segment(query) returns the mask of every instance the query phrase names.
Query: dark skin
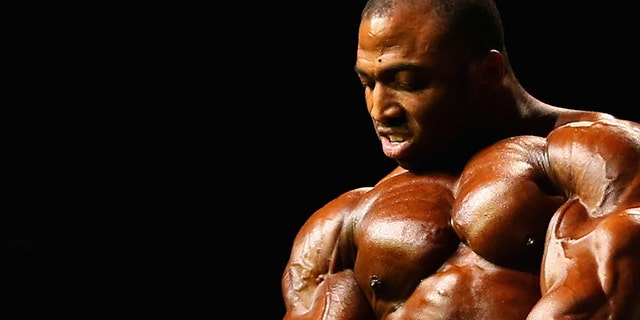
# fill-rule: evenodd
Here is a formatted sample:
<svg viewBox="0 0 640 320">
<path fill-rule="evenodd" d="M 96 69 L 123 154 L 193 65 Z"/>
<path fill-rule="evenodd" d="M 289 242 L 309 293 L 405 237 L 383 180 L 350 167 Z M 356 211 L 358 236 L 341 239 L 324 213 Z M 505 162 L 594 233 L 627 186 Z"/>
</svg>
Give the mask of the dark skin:
<svg viewBox="0 0 640 320">
<path fill-rule="evenodd" d="M 640 124 L 629 122 L 603 122 L 586 125 L 574 124 L 553 132 L 546 138 L 549 149 L 546 154 L 549 162 L 553 164 L 546 173 L 552 180 L 553 184 L 561 187 L 567 201 L 555 213 L 548 229 L 544 259 L 542 264 L 541 281 L 543 296 L 529 315 L 528 320 L 554 319 L 560 316 L 571 316 L 577 319 L 640 319 L 640 289 L 638 285 L 640 265 L 640 139 Z M 571 152 L 577 149 L 581 152 Z"/>
<path fill-rule="evenodd" d="M 640 297 L 639 276 L 632 272 L 640 263 L 637 247 L 640 228 L 636 212 L 640 203 L 640 129 L 637 123 L 615 119 L 608 114 L 560 108 L 539 101 L 525 91 L 514 76 L 502 47 L 471 56 L 449 54 L 453 48 L 443 46 L 441 22 L 427 2 L 400 1 L 388 15 L 376 15 L 361 19 L 355 70 L 363 84 L 366 104 L 386 156 L 397 161 L 399 166 L 374 186 L 346 192 L 313 213 L 298 232 L 281 282 L 287 312 L 282 319 L 551 319 L 565 317 L 636 319 L 640 308 L 634 303 Z M 584 243 L 598 243 L 599 251 Z M 584 242 L 572 241 L 582 236 Z"/>
</svg>

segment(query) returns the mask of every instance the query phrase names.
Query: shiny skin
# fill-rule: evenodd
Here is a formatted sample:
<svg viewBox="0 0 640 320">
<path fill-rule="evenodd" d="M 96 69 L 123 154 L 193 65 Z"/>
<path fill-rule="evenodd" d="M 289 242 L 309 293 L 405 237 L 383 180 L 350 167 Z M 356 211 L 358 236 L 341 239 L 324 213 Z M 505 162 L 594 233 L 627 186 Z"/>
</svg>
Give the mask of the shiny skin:
<svg viewBox="0 0 640 320">
<path fill-rule="evenodd" d="M 574 319 L 640 319 L 640 239 L 640 125 L 633 122 L 618 122 L 602 121 L 594 123 L 579 123 L 565 126 L 553 132 L 548 138 L 549 175 L 554 185 L 561 186 L 567 201 L 555 213 L 549 225 L 541 276 L 543 297 L 529 315 L 528 320 L 556 319 L 563 317 Z"/>
<path fill-rule="evenodd" d="M 459 241 L 449 223 L 451 206 L 453 201 L 453 178 L 448 176 L 416 175 L 403 169 L 391 174 L 378 183 L 375 187 L 350 191 L 335 199 L 314 213 L 302 228 L 295 240 L 292 255 L 284 275 L 283 284 L 286 288 L 287 302 L 293 313 L 300 311 L 304 314 L 307 310 L 324 309 L 313 300 L 323 288 L 315 288 L 328 279 L 353 270 L 357 286 L 338 302 L 331 301 L 332 304 L 361 304 L 360 298 L 367 300 L 371 312 L 379 319 L 395 309 L 398 304 L 407 299 L 423 278 L 435 272 L 456 249 Z M 351 315 L 352 309 L 342 308 L 344 314 L 334 315 L 329 319 L 361 319 Z"/>
<path fill-rule="evenodd" d="M 476 114 L 467 112 L 464 107 L 472 103 L 478 90 L 474 86 L 478 83 L 468 80 L 472 71 L 461 65 L 454 55 L 447 54 L 437 43 L 439 33 L 437 20 L 431 19 L 429 14 L 420 14 L 410 7 L 401 7 L 391 20 L 376 18 L 363 21 L 359 29 L 356 69 L 364 88 L 364 97 L 375 129 L 382 143 L 384 153 L 405 168 L 416 171 L 431 165 L 441 159 L 456 159 L 450 156 L 451 152 L 460 152 L 465 150 L 451 148 L 452 145 L 464 146 L 460 139 L 466 136 L 473 127 L 472 122 L 478 119 Z M 390 135 L 403 139 L 403 143 L 395 143 L 391 149 Z M 417 42 L 414 34 L 424 34 Z M 405 26 L 415 26 L 408 31 Z"/>
<path fill-rule="evenodd" d="M 451 48 L 442 46 L 440 21 L 430 12 L 429 1 L 399 1 L 390 14 L 361 20 L 355 70 L 362 83 L 366 104 L 383 152 L 400 165 L 375 185 L 345 192 L 314 212 L 297 233 L 281 282 L 286 313 L 282 319 L 509 319 L 638 319 L 640 281 L 638 239 L 640 132 L 637 124 L 602 113 L 561 108 L 541 102 L 523 89 L 509 68 L 507 56 L 499 47 L 479 55 L 451 54 Z"/>
<path fill-rule="evenodd" d="M 640 278 L 635 271 L 640 265 L 640 209 L 640 126 L 629 121 L 582 122 L 578 130 L 571 124 L 555 129 L 547 138 L 527 135 L 504 139 L 476 154 L 459 176 L 414 173 L 399 168 L 373 187 L 350 191 L 335 199 L 312 215 L 294 241 L 294 249 L 282 280 L 289 313 L 283 319 L 558 319 L 565 317 L 580 319 L 637 319 L 640 309 L 636 302 L 640 294 L 640 287 L 634 285 Z M 325 283 L 335 283 L 337 278 L 349 279 L 337 290 L 327 290 Z M 320 311 L 332 310 L 331 317 Z"/>
</svg>

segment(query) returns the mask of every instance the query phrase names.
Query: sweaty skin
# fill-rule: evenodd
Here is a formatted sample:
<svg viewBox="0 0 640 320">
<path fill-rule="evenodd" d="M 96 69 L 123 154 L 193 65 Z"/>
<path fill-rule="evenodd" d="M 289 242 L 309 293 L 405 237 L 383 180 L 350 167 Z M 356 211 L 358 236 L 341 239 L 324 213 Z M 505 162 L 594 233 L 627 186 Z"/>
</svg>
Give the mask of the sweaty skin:
<svg viewBox="0 0 640 320">
<path fill-rule="evenodd" d="M 355 71 L 363 86 L 365 102 L 383 153 L 400 165 L 373 186 L 345 192 L 313 213 L 297 233 L 281 282 L 286 313 L 282 319 L 347 320 L 405 320 L 409 319 L 486 320 L 610 319 L 637 320 L 640 316 L 640 260 L 638 220 L 640 159 L 640 132 L 638 123 L 616 119 L 605 113 L 558 108 L 535 99 L 519 84 L 511 69 L 501 39 L 501 21 L 491 13 L 493 2 L 484 0 L 370 0 L 373 9 L 361 19 Z M 448 9 L 460 4 L 474 19 L 458 16 L 457 27 L 435 13 L 434 7 Z M 455 41 L 467 29 L 474 41 Z M 476 41 L 483 45 L 472 52 L 463 49 Z M 443 36 L 448 27 L 456 27 L 449 38 Z M 484 37 L 477 27 L 489 28 Z"/>
<path fill-rule="evenodd" d="M 429 315 L 450 319 L 483 319 L 496 314 L 504 315 L 504 320 L 514 315 L 522 319 L 539 297 L 537 274 L 503 268 L 486 261 L 460 243 L 450 224 L 456 179 L 445 175 L 417 175 L 399 168 L 371 189 L 359 189 L 345 193 L 316 212 L 307 222 L 296 239 L 292 259 L 288 264 L 283 283 L 287 289 L 290 312 L 285 318 L 320 319 L 312 313 L 329 308 L 333 310 L 329 319 L 404 319 Z M 339 294 L 326 288 L 333 278 L 351 275 L 351 269 L 357 285 L 341 286 Z M 371 311 L 356 315 L 350 313 L 358 309 L 347 307 L 354 305 L 363 306 L 364 298 Z M 483 292 L 487 287 L 502 288 L 501 295 L 487 295 Z"/>
<path fill-rule="evenodd" d="M 540 298 L 538 276 L 530 273 L 500 267 L 485 260 L 472 251 L 468 246 L 461 244 L 455 254 L 434 274 L 424 279 L 418 286 L 414 292 L 404 303 L 401 308 L 388 315 L 385 319 L 390 320 L 419 319 L 448 319 L 452 320 L 477 319 L 524 319 L 529 311 Z"/>
<path fill-rule="evenodd" d="M 482 257 L 496 264 L 518 270 L 524 270 L 538 274 L 544 246 L 547 225 L 554 211 L 566 200 L 554 190 L 542 167 L 545 162 L 545 155 L 546 142 L 543 138 L 535 136 L 519 136 L 506 139 L 481 151 L 471 159 L 460 177 L 452 218 L 453 226 L 463 241 Z"/>
<path fill-rule="evenodd" d="M 547 137 L 519 136 L 505 139 L 483 150 L 471 159 L 459 177 L 430 174 L 414 174 L 399 168 L 374 187 L 347 192 L 315 213 L 295 240 L 296 248 L 307 253 L 293 252 L 282 285 L 288 286 L 289 302 L 286 319 L 558 319 L 568 316 L 584 319 L 637 319 L 640 309 L 636 302 L 640 295 L 640 287 L 634 285 L 640 278 L 633 270 L 640 270 L 640 210 L 640 132 L 636 124 L 622 121 L 601 121 L 568 125 L 558 128 Z M 349 278 L 338 290 L 328 290 L 323 284 L 339 277 Z M 544 252 L 545 234 L 549 224 L 548 248 Z M 543 279 L 538 275 L 544 250 Z M 319 311 L 333 310 L 330 316 Z M 323 302 L 313 301 L 324 296 Z M 603 161 L 618 157 L 617 161 Z"/>
<path fill-rule="evenodd" d="M 362 305 L 361 299 L 365 299 L 370 308 L 363 319 L 381 319 L 409 296 L 421 280 L 436 271 L 458 246 L 459 241 L 449 223 L 453 195 L 452 191 L 454 178 L 444 175 L 417 175 L 399 168 L 372 188 L 350 191 L 333 200 L 312 215 L 294 241 L 294 248 L 284 276 L 283 284 L 286 289 L 288 307 L 293 311 L 287 315 L 302 314 L 314 309 L 321 309 L 318 304 L 353 304 Z M 349 294 L 337 303 L 330 297 L 318 302 L 313 300 L 317 297 L 323 297 L 326 288 L 317 286 L 352 269 L 358 287 L 341 287 Z M 354 310 L 344 306 L 338 314 L 334 314 L 328 319 L 361 319 L 350 313 Z"/>
<path fill-rule="evenodd" d="M 554 184 L 562 188 L 567 200 L 552 218 L 547 235 L 547 244 L 542 266 L 541 283 L 543 296 L 526 320 L 566 319 L 640 319 L 640 216 L 640 125 L 632 122 L 618 121 L 601 121 L 594 123 L 578 123 L 565 126 L 555 131 L 547 138 L 549 167 L 548 172 Z"/>
</svg>

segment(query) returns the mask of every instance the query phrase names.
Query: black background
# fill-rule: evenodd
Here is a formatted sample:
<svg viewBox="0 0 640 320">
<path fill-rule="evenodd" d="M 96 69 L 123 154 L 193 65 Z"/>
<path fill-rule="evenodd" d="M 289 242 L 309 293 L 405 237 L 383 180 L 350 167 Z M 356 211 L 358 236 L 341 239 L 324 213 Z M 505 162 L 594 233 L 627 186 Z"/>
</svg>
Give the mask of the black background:
<svg viewBox="0 0 640 320">
<path fill-rule="evenodd" d="M 63 315 L 78 313 L 77 302 L 92 310 L 81 315 L 136 313 L 141 315 L 232 314 L 239 318 L 280 319 L 284 312 L 279 284 L 294 236 L 311 212 L 348 189 L 372 185 L 395 166 L 383 156 L 368 117 L 361 87 L 353 70 L 360 10 L 366 1 L 334 1 L 269 4 L 262 8 L 162 8 L 157 15 L 145 8 L 127 16 L 129 24 L 118 30 L 120 14 L 101 18 L 99 31 L 65 39 L 75 50 L 50 56 L 33 52 L 59 52 L 60 48 L 37 44 L 27 57 L 32 68 L 18 78 L 20 84 L 46 81 L 57 85 L 41 90 L 24 89 L 23 97 L 39 97 L 33 103 L 46 106 L 45 112 L 23 111 L 19 133 L 28 143 L 17 142 L 7 156 L 12 162 L 8 201 L 2 247 L 4 293 L 34 310 L 33 304 L 44 304 Z M 604 111 L 640 122 L 640 112 L 635 101 L 639 63 L 635 52 L 636 27 L 631 5 L 599 7 L 596 3 L 580 2 L 579 6 L 551 1 L 499 1 L 512 68 L 525 88 L 540 100 L 558 106 Z M 72 73 L 71 87 L 59 76 Z M 87 49 L 85 40 L 99 38 Z M 47 34 L 60 41 L 58 32 Z M 63 288 L 73 293 L 61 295 Z"/>
</svg>

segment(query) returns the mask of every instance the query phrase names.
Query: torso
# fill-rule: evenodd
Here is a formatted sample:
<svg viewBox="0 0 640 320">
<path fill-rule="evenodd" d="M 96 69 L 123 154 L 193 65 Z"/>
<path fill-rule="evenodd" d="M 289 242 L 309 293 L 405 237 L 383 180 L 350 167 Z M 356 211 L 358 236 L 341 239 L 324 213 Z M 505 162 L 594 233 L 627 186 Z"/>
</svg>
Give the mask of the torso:
<svg viewBox="0 0 640 320">
<path fill-rule="evenodd" d="M 521 268 L 505 267 L 488 261 L 460 242 L 461 238 L 472 245 L 476 243 L 489 258 L 495 258 L 489 253 L 514 254 L 504 241 L 493 241 L 498 235 L 477 234 L 461 228 L 455 232 L 451 224 L 461 224 L 456 219 L 476 219 L 485 228 L 501 219 L 503 223 L 521 224 L 523 228 L 512 232 L 517 235 L 544 233 L 546 224 L 533 225 L 528 223 L 532 218 L 523 219 L 511 212 L 495 212 L 492 219 L 469 216 L 469 212 L 461 213 L 463 207 L 456 203 L 463 201 L 464 195 L 459 195 L 461 199 L 455 199 L 459 186 L 468 190 L 480 190 L 485 184 L 458 186 L 458 177 L 421 175 L 405 172 L 391 175 L 383 180 L 360 199 L 354 223 L 353 239 L 357 251 L 354 268 L 356 280 L 373 308 L 377 319 L 523 319 L 540 296 L 538 273 Z M 539 266 L 541 253 L 529 259 Z M 549 218 L 554 211 L 550 206 L 547 211 Z M 494 201 L 504 201 L 497 197 Z M 527 225 L 532 230 L 525 230 Z"/>
<path fill-rule="evenodd" d="M 422 280 L 435 272 L 457 248 L 459 241 L 450 225 L 450 213 L 453 201 L 453 177 L 444 176 L 432 177 L 405 172 L 382 181 L 360 201 L 365 212 L 354 233 L 354 240 L 358 252 L 354 268 L 356 279 L 374 308 L 376 314 L 380 318 L 392 311 L 411 295 L 414 289 Z"/>
<path fill-rule="evenodd" d="M 498 266 L 487 261 L 476 254 L 467 245 L 461 244 L 459 248 L 443 266 L 434 274 L 424 279 L 412 294 L 397 311 L 388 315 L 385 320 L 427 319 L 434 320 L 509 320 L 524 319 L 540 297 L 539 278 L 536 274 L 514 270 Z"/>
<path fill-rule="evenodd" d="M 398 320 L 403 319 L 524 319 L 540 298 L 539 273 L 548 223 L 555 212 L 567 199 L 554 190 L 542 167 L 545 142 L 544 137 L 529 136 L 503 140 L 480 152 L 471 160 L 461 176 L 415 174 L 399 169 L 383 179 L 373 188 L 363 194 L 351 216 L 352 233 L 355 256 L 354 272 L 356 280 L 373 310 L 376 319 Z"/>
</svg>

